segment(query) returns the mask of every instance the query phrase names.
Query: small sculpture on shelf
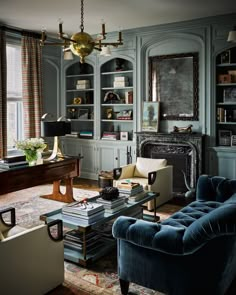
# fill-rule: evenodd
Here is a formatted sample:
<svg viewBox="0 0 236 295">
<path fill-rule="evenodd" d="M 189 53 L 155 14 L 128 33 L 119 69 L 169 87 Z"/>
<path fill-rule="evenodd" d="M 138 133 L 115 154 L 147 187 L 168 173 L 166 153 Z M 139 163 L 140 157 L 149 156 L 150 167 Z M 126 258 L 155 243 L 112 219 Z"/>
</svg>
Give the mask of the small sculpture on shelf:
<svg viewBox="0 0 236 295">
<path fill-rule="evenodd" d="M 120 97 L 117 93 L 110 91 L 108 91 L 105 95 L 104 99 L 104 103 L 120 103 Z"/>
<path fill-rule="evenodd" d="M 194 125 L 189 124 L 191 125 L 189 125 L 185 127 L 181 127 L 173 126 L 173 132 L 178 133 L 192 133 L 192 126 Z"/>
<path fill-rule="evenodd" d="M 77 110 L 74 108 L 70 108 L 72 109 L 68 109 L 68 111 L 70 119 L 76 119 L 77 117 Z"/>
<path fill-rule="evenodd" d="M 124 60 L 119 58 L 116 58 L 116 71 L 123 71 L 124 69 Z"/>
</svg>

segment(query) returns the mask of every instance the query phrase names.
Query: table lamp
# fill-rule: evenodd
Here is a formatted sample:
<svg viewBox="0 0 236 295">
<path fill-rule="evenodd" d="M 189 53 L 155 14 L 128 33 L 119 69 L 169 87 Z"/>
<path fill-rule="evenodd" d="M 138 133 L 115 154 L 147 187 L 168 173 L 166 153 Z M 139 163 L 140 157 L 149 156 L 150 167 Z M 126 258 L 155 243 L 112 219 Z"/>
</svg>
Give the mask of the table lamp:
<svg viewBox="0 0 236 295">
<path fill-rule="evenodd" d="M 60 117 L 57 121 L 48 121 L 47 118 L 51 118 L 52 116 L 47 113 L 42 116 L 41 121 L 41 136 L 44 137 L 54 137 L 54 142 L 53 149 L 52 153 L 49 158 L 43 160 L 48 161 L 49 161 L 53 160 L 58 157 L 63 157 L 59 147 L 59 136 L 63 136 L 66 134 L 71 133 L 71 122 L 66 119 L 66 121 L 62 121 L 64 117 Z"/>
</svg>

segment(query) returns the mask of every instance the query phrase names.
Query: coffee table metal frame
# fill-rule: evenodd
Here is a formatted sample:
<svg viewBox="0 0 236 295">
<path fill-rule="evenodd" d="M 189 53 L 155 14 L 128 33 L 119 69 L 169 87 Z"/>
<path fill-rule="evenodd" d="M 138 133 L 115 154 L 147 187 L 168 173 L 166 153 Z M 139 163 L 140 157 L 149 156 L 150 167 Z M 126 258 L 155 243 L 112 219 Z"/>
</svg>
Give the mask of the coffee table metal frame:
<svg viewBox="0 0 236 295">
<path fill-rule="evenodd" d="M 70 220 L 64 217 L 61 212 L 61 209 L 55 210 L 40 216 L 40 219 L 46 222 L 58 219 L 63 221 L 63 226 L 72 229 L 76 229 L 83 233 L 83 251 L 75 250 L 71 249 L 67 247 L 64 248 L 64 259 L 86 266 L 93 261 L 94 261 L 102 256 L 112 248 L 115 244 L 115 240 L 110 241 L 103 244 L 100 248 L 96 248 L 96 251 L 87 253 L 86 248 L 86 234 L 97 227 L 122 215 L 127 215 L 128 217 L 130 212 L 131 214 L 133 210 L 138 207 L 149 201 L 154 200 L 154 221 L 157 220 L 156 211 L 156 199 L 159 195 L 159 193 L 147 191 L 143 192 L 144 196 L 142 199 L 135 202 L 128 202 L 126 207 L 114 213 L 105 213 L 104 217 L 93 223 L 89 225 L 81 225 L 78 221 Z M 100 196 L 96 196 L 88 200 L 95 201 Z"/>
</svg>

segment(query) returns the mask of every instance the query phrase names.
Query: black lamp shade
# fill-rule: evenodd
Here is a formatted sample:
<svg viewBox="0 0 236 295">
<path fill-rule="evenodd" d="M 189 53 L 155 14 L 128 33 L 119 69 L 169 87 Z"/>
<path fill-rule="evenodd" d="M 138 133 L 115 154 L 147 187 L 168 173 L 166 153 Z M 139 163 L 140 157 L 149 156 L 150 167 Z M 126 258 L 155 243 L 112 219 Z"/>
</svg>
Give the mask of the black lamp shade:
<svg viewBox="0 0 236 295">
<path fill-rule="evenodd" d="M 46 122 L 48 121 L 42 121 L 41 124 L 41 136 L 44 137 L 65 136 L 63 135 L 70 133 L 71 133 L 71 122 L 67 121 L 52 121 Z"/>
</svg>

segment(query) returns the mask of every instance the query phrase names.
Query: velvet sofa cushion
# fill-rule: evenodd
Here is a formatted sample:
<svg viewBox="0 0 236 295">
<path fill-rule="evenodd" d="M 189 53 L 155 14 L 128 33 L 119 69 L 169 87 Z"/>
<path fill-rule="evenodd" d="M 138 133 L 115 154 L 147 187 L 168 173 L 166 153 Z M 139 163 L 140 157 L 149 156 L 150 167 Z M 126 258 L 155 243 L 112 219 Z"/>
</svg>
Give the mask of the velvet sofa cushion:
<svg viewBox="0 0 236 295">
<path fill-rule="evenodd" d="M 148 173 L 151 172 L 156 171 L 161 168 L 166 166 L 167 164 L 167 160 L 165 159 L 153 159 L 149 158 L 137 157 L 136 164 L 134 172 L 134 177 L 139 177 L 148 178 Z"/>
</svg>

